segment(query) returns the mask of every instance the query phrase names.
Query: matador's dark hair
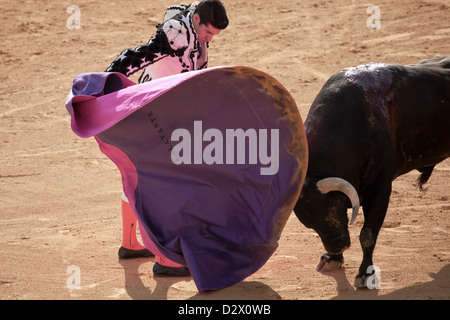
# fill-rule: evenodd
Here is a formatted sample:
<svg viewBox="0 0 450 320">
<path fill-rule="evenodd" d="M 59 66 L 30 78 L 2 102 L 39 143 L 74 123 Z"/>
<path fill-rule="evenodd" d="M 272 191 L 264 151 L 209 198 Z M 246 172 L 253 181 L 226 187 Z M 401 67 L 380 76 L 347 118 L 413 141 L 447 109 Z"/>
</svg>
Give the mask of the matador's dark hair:
<svg viewBox="0 0 450 320">
<path fill-rule="evenodd" d="M 194 12 L 194 14 L 199 14 L 201 24 L 211 24 L 214 28 L 223 30 L 227 27 L 229 22 L 224 4 L 219 0 L 204 0 L 199 3 Z"/>
</svg>

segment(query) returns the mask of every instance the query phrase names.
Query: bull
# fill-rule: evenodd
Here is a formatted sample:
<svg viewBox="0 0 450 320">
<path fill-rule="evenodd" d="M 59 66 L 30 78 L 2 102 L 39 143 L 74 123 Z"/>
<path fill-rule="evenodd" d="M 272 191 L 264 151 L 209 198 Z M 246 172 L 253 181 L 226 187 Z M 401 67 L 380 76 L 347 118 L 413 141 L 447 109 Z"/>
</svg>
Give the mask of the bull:
<svg viewBox="0 0 450 320">
<path fill-rule="evenodd" d="M 407 65 L 372 63 L 342 70 L 331 77 L 325 84 L 313 102 L 305 121 L 305 125 L 309 154 L 309 165 L 304 185 L 294 210 L 301 223 L 317 232 L 320 237 L 326 251 L 317 266 L 317 271 L 333 271 L 343 265 L 343 253 L 350 245 L 347 210 L 352 207 L 351 225 L 355 219 L 361 206 L 364 216 L 364 222 L 359 238 L 363 253 L 363 257 L 354 285 L 358 287 L 365 287 L 368 276 L 368 267 L 373 265 L 373 251 L 387 211 L 392 188 L 392 181 L 401 175 L 414 170 L 419 170 L 418 186 L 422 189 L 437 164 L 450 156 L 450 55 L 421 61 L 417 64 Z"/>
</svg>

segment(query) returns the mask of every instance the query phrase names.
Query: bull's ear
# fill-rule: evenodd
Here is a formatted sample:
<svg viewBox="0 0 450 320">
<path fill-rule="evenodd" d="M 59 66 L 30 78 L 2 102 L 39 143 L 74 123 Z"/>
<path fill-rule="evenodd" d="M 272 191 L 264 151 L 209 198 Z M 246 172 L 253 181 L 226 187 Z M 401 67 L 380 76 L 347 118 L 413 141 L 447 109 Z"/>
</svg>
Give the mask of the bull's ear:
<svg viewBox="0 0 450 320">
<path fill-rule="evenodd" d="M 360 203 L 358 194 L 355 188 L 347 181 L 341 178 L 335 177 L 328 177 L 330 178 L 325 178 L 318 181 L 316 185 L 319 191 L 323 194 L 333 191 L 338 191 L 344 193 L 350 199 L 352 206 L 352 216 L 350 222 L 351 225 L 355 220 L 359 210 Z"/>
</svg>

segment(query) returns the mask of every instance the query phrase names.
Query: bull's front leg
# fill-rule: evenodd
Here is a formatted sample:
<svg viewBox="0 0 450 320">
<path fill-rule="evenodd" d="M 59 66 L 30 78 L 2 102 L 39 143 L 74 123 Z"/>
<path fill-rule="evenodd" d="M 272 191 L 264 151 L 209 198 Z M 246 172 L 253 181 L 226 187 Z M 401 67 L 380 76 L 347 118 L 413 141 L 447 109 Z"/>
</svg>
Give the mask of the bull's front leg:
<svg viewBox="0 0 450 320">
<path fill-rule="evenodd" d="M 385 184 L 380 188 L 374 188 L 372 193 L 369 190 L 370 198 L 366 197 L 363 205 L 363 209 L 365 221 L 360 233 L 360 242 L 363 253 L 363 259 L 359 269 L 359 273 L 356 277 L 354 285 L 359 288 L 363 288 L 367 287 L 366 279 L 374 273 L 369 270 L 375 270 L 373 268 L 369 269 L 370 266 L 373 266 L 373 254 L 379 232 L 383 223 L 388 207 L 391 190 L 391 182 Z"/>
</svg>

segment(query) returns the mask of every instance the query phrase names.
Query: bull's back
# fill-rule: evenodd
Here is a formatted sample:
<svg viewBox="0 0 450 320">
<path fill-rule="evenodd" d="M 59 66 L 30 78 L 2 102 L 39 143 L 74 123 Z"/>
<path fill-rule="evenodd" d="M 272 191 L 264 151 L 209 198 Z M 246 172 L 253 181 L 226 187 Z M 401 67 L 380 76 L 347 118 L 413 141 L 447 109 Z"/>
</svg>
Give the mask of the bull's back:
<svg viewBox="0 0 450 320">
<path fill-rule="evenodd" d="M 386 167 L 395 177 L 412 170 L 434 165 L 450 156 L 450 56 L 439 59 L 424 60 L 418 64 L 405 66 L 393 64 L 373 63 L 342 70 L 331 77 L 321 90 L 312 105 L 305 124 L 311 158 L 309 172 L 317 171 L 321 174 L 330 173 L 337 170 L 342 171 L 342 175 L 361 164 L 359 158 L 364 154 L 367 158 L 364 162 Z M 371 167 L 365 171 L 374 171 L 378 168 Z M 382 159 L 387 161 L 381 162 L 372 159 Z M 337 162 L 336 159 L 345 159 Z"/>
<path fill-rule="evenodd" d="M 373 132 L 385 127 L 389 128 L 390 135 L 389 148 L 391 143 L 395 151 L 395 175 L 398 176 L 412 170 L 434 165 L 450 156 L 450 57 L 441 57 L 422 61 L 418 64 L 405 66 L 393 64 L 373 63 L 345 69 L 345 77 L 347 81 L 363 89 L 365 94 L 365 101 L 368 106 L 368 121 Z M 387 147 L 387 141 L 379 140 Z M 361 107 L 367 108 L 364 102 Z"/>
<path fill-rule="evenodd" d="M 397 176 L 412 170 L 435 165 L 450 156 L 450 69 L 444 68 L 437 64 L 429 63 L 399 67 L 400 73 L 394 81 L 391 92 L 386 97 L 390 115 L 389 119 L 396 153 Z"/>
</svg>

